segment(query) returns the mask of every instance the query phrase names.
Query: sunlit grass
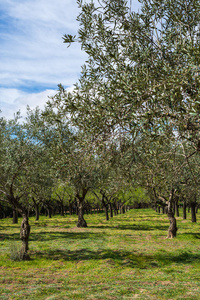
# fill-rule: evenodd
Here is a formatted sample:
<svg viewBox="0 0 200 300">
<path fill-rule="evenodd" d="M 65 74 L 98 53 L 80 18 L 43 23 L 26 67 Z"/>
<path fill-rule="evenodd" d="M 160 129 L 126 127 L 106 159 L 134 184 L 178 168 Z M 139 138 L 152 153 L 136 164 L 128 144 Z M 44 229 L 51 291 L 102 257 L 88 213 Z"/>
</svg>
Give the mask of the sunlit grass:
<svg viewBox="0 0 200 300">
<path fill-rule="evenodd" d="M 10 243 L 14 241 L 20 245 L 19 236 L 20 222 L 13 225 L 11 219 L 0 220 L 0 245 L 1 249 L 0 258 L 0 299 L 114 299 L 200 299 L 200 238 L 199 225 L 187 220 L 182 220 L 181 216 L 177 218 L 178 230 L 177 239 L 166 239 L 168 226 L 168 220 L 166 215 L 158 214 L 150 209 L 145 210 L 132 210 L 125 214 L 116 216 L 106 222 L 104 214 L 85 215 L 89 228 L 76 228 L 77 216 L 56 216 L 51 219 L 42 216 L 39 221 L 35 222 L 34 218 L 30 218 L 31 231 L 30 240 L 30 252 L 31 260 L 23 262 L 11 260 L 9 254 Z"/>
</svg>

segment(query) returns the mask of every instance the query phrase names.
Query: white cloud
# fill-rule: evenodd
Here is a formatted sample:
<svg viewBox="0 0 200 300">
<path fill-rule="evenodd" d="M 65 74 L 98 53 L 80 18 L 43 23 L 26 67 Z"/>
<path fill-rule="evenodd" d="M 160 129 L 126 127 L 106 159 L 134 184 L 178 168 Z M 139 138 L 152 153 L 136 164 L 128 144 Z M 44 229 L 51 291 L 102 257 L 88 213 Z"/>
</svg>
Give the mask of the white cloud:
<svg viewBox="0 0 200 300">
<path fill-rule="evenodd" d="M 76 35 L 79 25 L 76 18 L 79 13 L 76 0 L 1 0 L 0 11 L 0 41 L 1 45 L 0 50 L 0 104 L 1 114 L 7 118 L 12 118 L 14 113 L 19 110 L 25 114 L 27 104 L 34 108 L 37 105 L 44 105 L 49 96 L 55 93 L 58 84 L 60 83 L 67 87 L 71 86 L 78 80 L 81 70 L 81 66 L 87 58 L 86 54 L 80 49 L 80 45 L 76 44 L 72 44 L 70 48 L 67 48 L 62 39 L 63 35 L 68 33 Z M 134 4 L 138 0 L 132 0 Z"/>
<path fill-rule="evenodd" d="M 49 98 L 54 96 L 58 91 L 58 90 L 47 89 L 47 90 L 37 93 L 28 93 L 21 91 L 17 89 L 12 89 L 0 88 L 0 104 L 1 102 L 0 110 L 2 111 L 0 115 L 1 116 L 5 117 L 7 119 L 11 119 L 13 118 L 15 113 L 19 111 L 23 119 L 24 118 L 26 117 L 26 113 L 27 107 L 28 106 L 32 109 L 38 107 L 41 109 L 43 109 L 46 103 L 49 99 Z M 67 89 L 68 92 L 72 92 L 74 87 L 72 86 L 68 88 Z"/>
<path fill-rule="evenodd" d="M 26 110 L 28 104 L 32 109 L 38 106 L 42 109 L 47 101 L 49 96 L 50 97 L 55 95 L 57 91 L 55 90 L 46 90 L 39 93 L 26 93 L 22 91 L 15 89 L 10 89 L 0 88 L 0 101 L 1 105 L 0 109 L 2 110 L 1 115 L 2 116 L 3 116 L 7 119 L 12 119 L 14 115 L 17 111 L 20 111 L 22 117 L 26 117 Z"/>
<path fill-rule="evenodd" d="M 62 36 L 66 33 L 76 34 L 78 27 L 76 20 L 78 12 L 76 1 L 72 0 L 37 0 L 33 1 L 27 0 L 2 0 L 1 8 L 4 12 L 4 18 L 0 21 L 5 27 L 4 31 L 1 30 L 1 47 L 0 51 L 1 63 L 0 69 L 1 79 L 1 86 L 12 87 L 17 87 L 19 82 L 26 84 L 26 80 L 30 80 L 36 84 L 43 85 L 54 86 L 60 83 L 70 86 L 77 80 L 81 70 L 81 65 L 85 60 L 86 56 L 84 52 L 80 50 L 80 45 L 77 44 L 68 49 L 63 43 Z"/>
<path fill-rule="evenodd" d="M 78 22 L 75 20 L 79 12 L 75 0 L 1 0 L 1 6 L 0 11 L 1 15 L 0 24 L 0 57 L 1 61 L 0 68 L 0 104 L 1 114 L 7 118 L 12 118 L 15 112 L 20 110 L 22 115 L 25 114 L 27 104 L 32 107 L 44 105 L 49 96 L 54 94 L 58 84 L 61 83 L 66 87 L 71 86 L 78 80 L 82 65 L 87 57 L 81 49 L 79 44 L 73 45 L 69 48 L 63 43 L 62 36 L 66 33 L 76 34 L 78 27 Z"/>
</svg>

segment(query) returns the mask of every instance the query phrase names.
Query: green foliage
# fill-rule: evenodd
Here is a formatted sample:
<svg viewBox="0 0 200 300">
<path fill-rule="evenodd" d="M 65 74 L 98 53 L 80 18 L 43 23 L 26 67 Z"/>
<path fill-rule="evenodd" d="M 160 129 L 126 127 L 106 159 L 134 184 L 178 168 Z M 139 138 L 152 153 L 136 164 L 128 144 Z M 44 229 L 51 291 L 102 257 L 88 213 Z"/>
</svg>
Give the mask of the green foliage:
<svg viewBox="0 0 200 300">
<path fill-rule="evenodd" d="M 96 190 L 98 186 L 108 194 L 116 193 L 117 187 L 122 190 L 124 185 L 131 184 L 147 189 L 153 201 L 162 200 L 166 204 L 171 194 L 176 195 L 190 193 L 198 199 L 199 171 L 199 152 L 200 146 L 199 128 L 200 124 L 199 113 L 199 38 L 198 27 L 200 22 L 199 11 L 200 6 L 198 0 L 184 1 L 152 1 L 140 0 L 141 8 L 138 13 L 131 11 L 128 1 L 117 1 L 106 0 L 97 2 L 91 1 L 76 1 L 81 11 L 78 17 L 80 27 L 76 40 L 80 43 L 82 48 L 88 55 L 88 59 L 82 70 L 81 76 L 72 93 L 67 93 L 61 85 L 58 93 L 48 104 L 49 115 L 60 122 L 67 119 L 84 142 L 78 142 L 80 156 L 74 156 L 70 158 L 78 172 L 78 176 L 72 180 L 75 184 L 89 172 L 86 165 L 82 165 L 82 156 L 92 171 L 94 164 L 102 166 L 95 169 L 96 180 L 85 185 L 93 186 Z M 70 44 L 76 39 L 69 34 L 64 36 L 64 41 Z M 93 162 L 88 161 L 88 157 L 93 158 Z M 74 168 L 71 173 L 76 174 Z M 77 166 L 76 161 L 81 161 Z"/>
<path fill-rule="evenodd" d="M 142 188 L 138 188 L 133 191 L 132 192 L 133 196 L 132 194 L 133 204 L 134 202 L 141 203 L 146 203 L 150 202 L 150 199 L 147 193 L 147 191 Z"/>
</svg>

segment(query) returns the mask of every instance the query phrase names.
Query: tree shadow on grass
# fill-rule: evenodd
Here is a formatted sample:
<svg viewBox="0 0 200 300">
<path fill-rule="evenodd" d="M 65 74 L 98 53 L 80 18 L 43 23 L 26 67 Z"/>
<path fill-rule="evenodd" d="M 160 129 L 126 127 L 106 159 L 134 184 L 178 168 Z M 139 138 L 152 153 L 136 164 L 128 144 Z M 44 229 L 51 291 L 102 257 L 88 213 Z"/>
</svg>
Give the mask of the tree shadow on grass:
<svg viewBox="0 0 200 300">
<path fill-rule="evenodd" d="M 20 240 L 20 232 L 17 233 L 7 234 L 0 233 L 0 239 L 1 241 L 8 240 Z"/>
<path fill-rule="evenodd" d="M 167 231 L 169 227 L 168 225 L 164 226 L 154 225 L 156 226 L 150 225 L 134 225 L 136 224 L 130 225 L 108 225 L 106 223 L 104 227 L 104 225 L 96 226 L 89 226 L 89 228 L 106 229 L 117 230 L 115 229 L 121 230 L 125 230 L 142 231 L 152 231 L 157 229 L 159 230 L 163 230 Z"/>
<path fill-rule="evenodd" d="M 188 238 L 196 239 L 200 239 L 200 233 L 198 232 L 194 233 L 190 232 L 188 232 L 184 233 L 178 234 L 178 237 L 183 238 L 183 237 L 187 239 Z"/>
<path fill-rule="evenodd" d="M 100 238 L 102 239 L 103 236 L 105 236 L 105 233 L 101 233 L 83 232 L 65 232 L 55 231 L 55 230 L 52 232 L 48 232 L 32 233 L 30 236 L 30 241 L 37 241 L 39 240 L 44 241 L 62 239 L 77 240 L 92 239 L 92 240 Z"/>
<path fill-rule="evenodd" d="M 164 253 L 163 254 L 147 255 L 137 254 L 132 252 L 126 251 L 116 251 L 109 249 L 94 251 L 86 249 L 79 249 L 74 251 L 66 250 L 57 250 L 39 251 L 32 253 L 36 258 L 36 259 L 40 258 L 48 260 L 55 260 L 77 262 L 83 261 L 96 260 L 101 260 L 105 263 L 111 266 L 120 266 L 143 269 L 147 269 L 163 267 L 168 266 L 174 263 L 182 264 L 186 265 L 188 264 L 200 262 L 200 254 L 196 254 L 188 253 L 187 251 L 171 255 Z"/>
<path fill-rule="evenodd" d="M 35 241 L 50 241 L 55 240 L 55 241 L 60 239 L 79 240 L 90 239 L 94 240 L 99 238 L 101 239 L 106 235 L 105 232 L 101 233 L 81 232 L 62 232 L 54 230 L 50 232 L 46 231 L 35 233 L 34 232 L 30 234 L 29 239 L 30 242 Z M 20 238 L 20 233 L 15 233 L 11 234 L 0 234 L 0 240 L 19 240 Z"/>
</svg>

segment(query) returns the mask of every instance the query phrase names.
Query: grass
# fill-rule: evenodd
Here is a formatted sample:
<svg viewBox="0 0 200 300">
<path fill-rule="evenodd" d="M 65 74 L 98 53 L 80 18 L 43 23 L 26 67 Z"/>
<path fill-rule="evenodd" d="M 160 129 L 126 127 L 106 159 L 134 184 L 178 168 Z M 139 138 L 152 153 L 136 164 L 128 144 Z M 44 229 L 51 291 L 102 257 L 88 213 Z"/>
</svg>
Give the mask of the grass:
<svg viewBox="0 0 200 300">
<path fill-rule="evenodd" d="M 13 225 L 11 219 L 0 219 L 0 299 L 50 299 L 89 299 L 93 300 L 118 299 L 189 299 L 193 300 L 200 299 L 200 236 L 199 225 L 188 220 L 183 220 L 182 217 L 177 218 L 178 228 L 177 239 L 166 239 L 169 223 L 166 215 L 159 214 L 149 209 L 144 210 L 132 210 L 125 214 L 116 216 L 107 222 L 104 214 L 96 214 L 85 216 L 89 228 L 76 228 L 77 216 L 56 216 L 51 219 L 43 217 L 37 222 L 30 218 L 31 231 L 30 240 L 30 261 L 11 261 L 9 252 L 10 246 L 14 241 L 16 246 L 20 245 L 19 237 L 20 219 L 18 224 Z"/>
</svg>

